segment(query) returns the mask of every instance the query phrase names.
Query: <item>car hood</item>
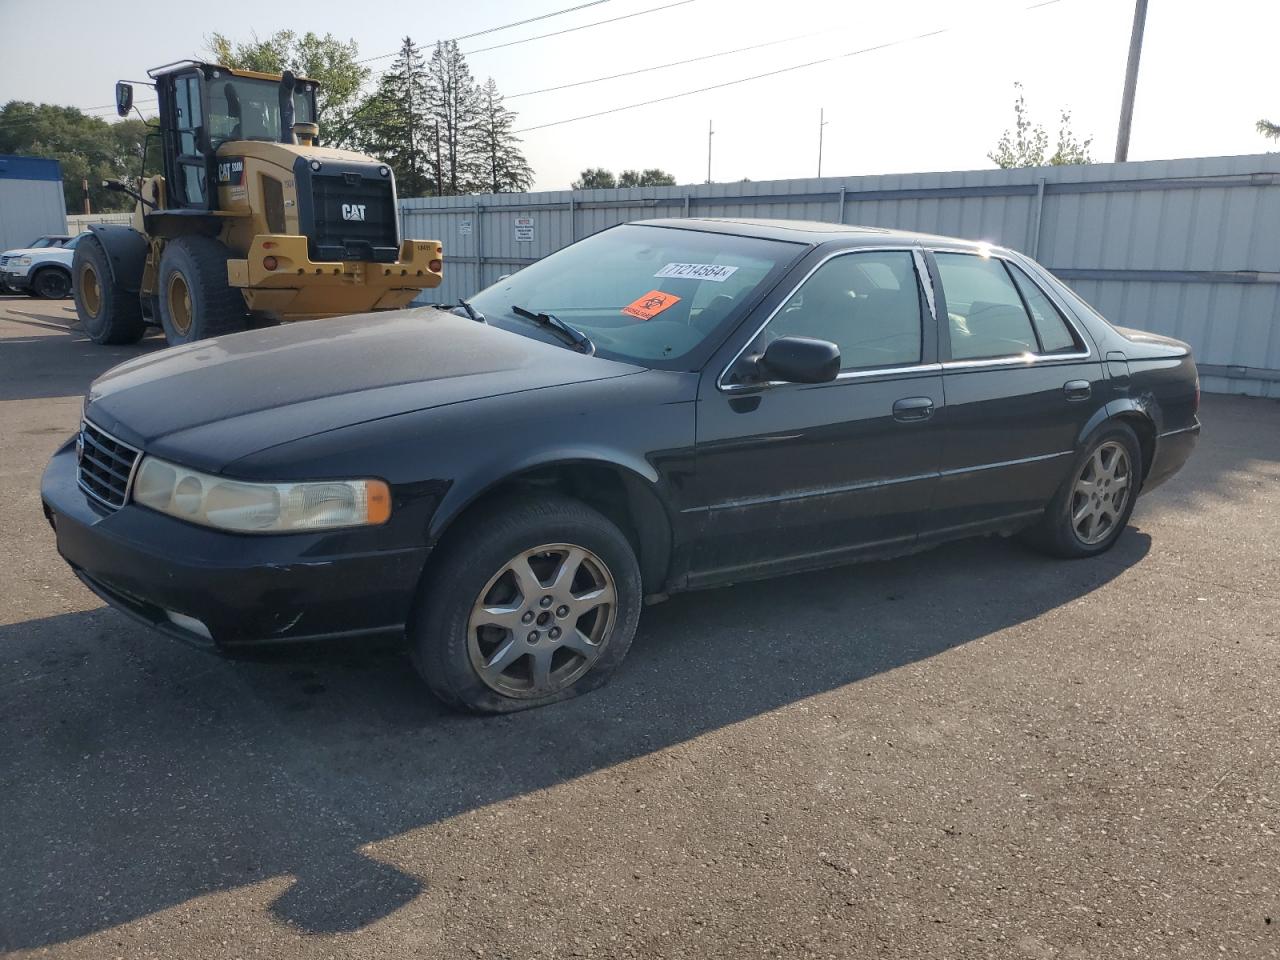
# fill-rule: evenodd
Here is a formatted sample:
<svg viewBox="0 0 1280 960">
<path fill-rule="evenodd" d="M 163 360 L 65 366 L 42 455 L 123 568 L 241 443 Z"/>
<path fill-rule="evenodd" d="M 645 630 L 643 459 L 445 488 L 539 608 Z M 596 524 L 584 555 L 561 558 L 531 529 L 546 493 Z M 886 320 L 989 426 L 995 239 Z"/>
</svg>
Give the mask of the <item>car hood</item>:
<svg viewBox="0 0 1280 960">
<path fill-rule="evenodd" d="M 367 421 L 476 399 L 628 375 L 642 368 L 579 353 L 430 308 L 300 322 L 208 340 L 151 354 L 113 368 L 92 384 L 86 414 L 102 429 L 155 455 L 214 472 L 237 459 L 282 443 Z"/>
<path fill-rule="evenodd" d="M 23 248 L 4 251 L 0 252 L 0 256 L 7 257 L 38 256 L 42 257 L 61 252 L 72 256 L 75 250 L 69 250 L 59 247 L 42 247 L 40 248 Z"/>
</svg>

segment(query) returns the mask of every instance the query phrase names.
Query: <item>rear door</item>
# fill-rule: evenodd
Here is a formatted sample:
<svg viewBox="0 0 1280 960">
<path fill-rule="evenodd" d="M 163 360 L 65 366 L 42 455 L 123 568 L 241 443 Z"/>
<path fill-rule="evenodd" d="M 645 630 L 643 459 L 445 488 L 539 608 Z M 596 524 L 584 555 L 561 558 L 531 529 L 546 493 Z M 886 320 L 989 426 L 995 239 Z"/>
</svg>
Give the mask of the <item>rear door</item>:
<svg viewBox="0 0 1280 960">
<path fill-rule="evenodd" d="M 755 331 L 747 330 L 738 353 L 722 371 L 709 367 L 700 385 L 694 501 L 705 516 L 690 579 L 708 582 L 828 562 L 867 551 L 900 549 L 913 541 L 933 493 L 940 448 L 934 415 L 942 403 L 942 382 L 937 357 L 937 328 L 923 255 L 909 248 L 870 250 L 856 248 L 827 255 L 816 253 L 801 269 L 803 278 Z M 750 358 L 780 336 L 805 336 L 834 341 L 841 350 L 842 370 L 837 380 L 825 384 L 762 383 L 752 378 Z"/>
<path fill-rule="evenodd" d="M 1065 477 L 1084 426 L 1105 399 L 1104 374 L 1095 349 L 1086 332 L 1076 327 L 1040 284 L 1011 257 L 938 249 L 932 256 L 944 319 L 941 324 L 945 405 L 937 420 L 943 437 L 940 478 L 928 536 L 945 536 L 1031 516 L 1042 510 Z"/>
</svg>

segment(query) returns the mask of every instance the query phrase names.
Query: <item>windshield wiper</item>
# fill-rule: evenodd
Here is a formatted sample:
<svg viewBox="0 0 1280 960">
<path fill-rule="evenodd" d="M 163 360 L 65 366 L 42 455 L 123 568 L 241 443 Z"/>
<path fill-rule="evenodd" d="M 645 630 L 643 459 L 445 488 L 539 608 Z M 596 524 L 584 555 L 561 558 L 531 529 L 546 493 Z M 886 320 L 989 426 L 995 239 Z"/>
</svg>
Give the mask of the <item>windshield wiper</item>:
<svg viewBox="0 0 1280 960">
<path fill-rule="evenodd" d="M 558 333 L 577 350 L 587 355 L 593 355 L 595 351 L 595 346 L 588 336 L 554 315 L 546 312 L 535 312 L 514 304 L 511 309 L 514 314 L 531 320 Z"/>
<path fill-rule="evenodd" d="M 457 305 L 462 308 L 470 319 L 476 322 L 483 323 L 487 322 L 483 314 L 479 313 L 465 298 L 460 298 Z"/>
</svg>

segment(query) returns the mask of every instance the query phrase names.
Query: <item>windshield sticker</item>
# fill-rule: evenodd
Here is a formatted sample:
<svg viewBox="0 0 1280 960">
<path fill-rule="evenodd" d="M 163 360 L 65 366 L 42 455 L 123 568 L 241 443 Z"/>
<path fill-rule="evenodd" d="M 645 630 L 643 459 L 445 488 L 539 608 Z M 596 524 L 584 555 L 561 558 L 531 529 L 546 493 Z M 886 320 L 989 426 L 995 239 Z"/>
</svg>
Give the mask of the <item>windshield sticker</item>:
<svg viewBox="0 0 1280 960">
<path fill-rule="evenodd" d="M 683 263 L 668 263 L 660 271 L 655 274 L 655 278 L 675 278 L 705 280 L 716 282 L 725 282 L 739 267 L 713 264 Z"/>
<path fill-rule="evenodd" d="M 620 310 L 624 314 L 643 320 L 648 320 L 677 303 L 681 298 L 675 295 L 657 290 L 652 290 Z"/>
</svg>

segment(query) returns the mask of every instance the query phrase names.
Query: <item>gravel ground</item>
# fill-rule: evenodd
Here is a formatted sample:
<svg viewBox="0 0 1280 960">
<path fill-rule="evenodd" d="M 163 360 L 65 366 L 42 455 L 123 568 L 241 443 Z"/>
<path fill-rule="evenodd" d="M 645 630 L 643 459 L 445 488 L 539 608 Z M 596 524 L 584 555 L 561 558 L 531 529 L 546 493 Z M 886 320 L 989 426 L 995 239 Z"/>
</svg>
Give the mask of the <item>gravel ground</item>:
<svg viewBox="0 0 1280 960">
<path fill-rule="evenodd" d="M 612 686 L 570 704 L 500 720 L 452 716 L 431 702 L 396 649 L 357 647 L 297 650 L 231 662 L 169 642 L 102 606 L 61 563 L 38 503 L 38 477 L 49 454 L 75 428 L 82 390 L 97 372 L 160 341 L 131 348 L 97 348 L 72 329 L 69 305 L 0 298 L 0 785 L 0 952 L 67 957 L 660 957 L 1183 958 L 1280 956 L 1280 665 L 1280 404 L 1206 396 L 1202 444 L 1186 472 L 1139 504 L 1131 529 L 1105 559 L 1051 562 L 1004 540 L 966 541 L 911 558 L 684 596 L 646 611 L 631 657 Z"/>
</svg>

